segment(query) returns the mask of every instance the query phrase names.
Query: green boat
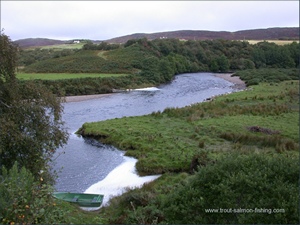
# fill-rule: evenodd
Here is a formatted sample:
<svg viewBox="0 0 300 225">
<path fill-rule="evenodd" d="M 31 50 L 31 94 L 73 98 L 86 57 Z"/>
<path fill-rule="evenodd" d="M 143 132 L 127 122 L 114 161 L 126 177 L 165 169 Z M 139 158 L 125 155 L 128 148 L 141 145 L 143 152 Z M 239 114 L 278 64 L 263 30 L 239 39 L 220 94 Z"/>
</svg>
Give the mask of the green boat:
<svg viewBox="0 0 300 225">
<path fill-rule="evenodd" d="M 102 203 L 104 195 L 96 194 L 77 193 L 65 192 L 55 192 L 51 195 L 56 198 L 68 202 L 77 204 L 82 207 L 100 207 L 100 206 Z"/>
</svg>

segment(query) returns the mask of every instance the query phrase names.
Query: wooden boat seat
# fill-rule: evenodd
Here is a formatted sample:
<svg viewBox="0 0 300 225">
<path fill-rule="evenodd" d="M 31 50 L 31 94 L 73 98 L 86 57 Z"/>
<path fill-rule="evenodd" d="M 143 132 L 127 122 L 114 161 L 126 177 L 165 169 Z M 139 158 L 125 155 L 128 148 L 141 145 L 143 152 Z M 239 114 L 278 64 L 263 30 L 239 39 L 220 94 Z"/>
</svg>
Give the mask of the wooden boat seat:
<svg viewBox="0 0 300 225">
<path fill-rule="evenodd" d="M 73 202 L 77 202 L 79 197 L 80 196 L 75 196 L 72 200 Z"/>
<path fill-rule="evenodd" d="M 98 197 L 94 197 L 92 200 L 92 202 L 97 202 L 98 201 Z"/>
</svg>

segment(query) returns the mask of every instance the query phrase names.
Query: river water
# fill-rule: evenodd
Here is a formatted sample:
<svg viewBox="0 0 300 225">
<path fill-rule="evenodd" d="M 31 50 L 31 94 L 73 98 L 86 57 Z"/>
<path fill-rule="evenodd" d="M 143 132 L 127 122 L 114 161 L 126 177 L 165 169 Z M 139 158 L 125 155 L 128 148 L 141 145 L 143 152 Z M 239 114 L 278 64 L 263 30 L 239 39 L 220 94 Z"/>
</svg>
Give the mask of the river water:
<svg viewBox="0 0 300 225">
<path fill-rule="evenodd" d="M 128 185 L 128 181 L 134 184 L 134 179 L 139 179 L 137 175 L 133 178 L 131 175 L 136 173 L 131 169 L 137 160 L 128 157 L 124 157 L 124 151 L 117 149 L 112 146 L 102 144 L 91 139 L 87 139 L 76 135 L 75 132 L 86 122 L 100 121 L 127 116 L 138 116 L 152 113 L 154 111 L 162 111 L 168 107 L 183 107 L 194 103 L 203 102 L 204 100 L 213 96 L 235 91 L 233 84 L 210 73 L 190 73 L 176 76 L 173 81 L 168 84 L 144 89 L 138 89 L 127 92 L 104 95 L 99 98 L 76 102 L 64 103 L 64 110 L 63 119 L 70 134 L 69 142 L 63 147 L 57 150 L 54 162 L 55 162 L 54 169 L 59 172 L 55 188 L 58 191 L 81 192 L 95 190 L 95 185 L 102 186 L 102 190 L 106 188 L 118 188 Z M 123 169 L 125 177 L 126 171 L 132 174 L 126 179 L 118 179 L 118 181 L 113 181 L 115 176 L 113 175 L 116 170 L 122 173 Z M 148 180 L 156 178 L 150 176 Z"/>
</svg>

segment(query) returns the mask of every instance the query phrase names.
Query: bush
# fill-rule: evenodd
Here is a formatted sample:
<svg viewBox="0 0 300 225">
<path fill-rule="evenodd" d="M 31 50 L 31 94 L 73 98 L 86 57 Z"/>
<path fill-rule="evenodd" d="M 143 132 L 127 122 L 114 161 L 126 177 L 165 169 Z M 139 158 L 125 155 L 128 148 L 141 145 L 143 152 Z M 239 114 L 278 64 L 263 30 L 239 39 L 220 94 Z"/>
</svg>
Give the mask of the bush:
<svg viewBox="0 0 300 225">
<path fill-rule="evenodd" d="M 42 170 L 40 180 L 36 181 L 31 173 L 23 167 L 20 171 L 16 162 L 13 167 L 8 172 L 3 166 L 2 170 L 2 174 L 0 177 L 0 224 L 12 224 L 16 223 L 21 224 L 48 224 L 64 222 L 64 212 L 58 209 L 54 200 L 50 194 L 54 191 L 50 186 L 43 183 Z"/>
<path fill-rule="evenodd" d="M 239 71 L 234 74 L 235 76 L 239 76 L 242 80 L 246 82 L 247 86 L 256 85 L 262 82 L 273 83 L 278 83 L 282 81 L 291 80 L 298 80 L 299 78 L 299 70 L 294 68 L 292 69 L 279 69 L 270 68 L 266 69 L 253 69 L 249 70 Z"/>
<path fill-rule="evenodd" d="M 202 224 L 206 223 L 213 224 L 246 224 L 250 223 L 281 224 L 294 224 L 299 222 L 299 213 L 298 209 L 299 203 L 299 193 L 298 189 L 299 183 L 299 159 L 277 154 L 278 155 L 268 156 L 264 154 L 243 155 L 236 153 L 221 158 L 218 162 L 212 165 L 202 168 L 189 183 L 183 185 L 170 195 L 163 205 L 164 215 L 167 223 L 186 224 L 184 223 Z M 272 211 L 276 209 L 281 209 L 279 214 Z M 208 212 L 207 209 L 212 209 L 216 212 Z M 220 209 L 224 209 L 222 213 Z M 226 208 L 227 213 L 224 212 Z"/>
</svg>

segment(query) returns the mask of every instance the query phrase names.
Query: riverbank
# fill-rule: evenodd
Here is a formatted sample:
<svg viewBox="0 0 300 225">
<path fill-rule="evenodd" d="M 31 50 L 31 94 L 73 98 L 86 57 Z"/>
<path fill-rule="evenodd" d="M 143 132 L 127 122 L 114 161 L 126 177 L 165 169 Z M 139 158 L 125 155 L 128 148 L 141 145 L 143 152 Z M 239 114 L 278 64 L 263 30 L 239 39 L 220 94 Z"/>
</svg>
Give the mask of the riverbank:
<svg viewBox="0 0 300 225">
<path fill-rule="evenodd" d="M 111 95 L 113 94 L 110 93 L 108 94 L 104 94 L 88 95 L 73 96 L 69 96 L 65 97 L 65 99 L 67 103 L 72 102 L 77 102 L 84 101 L 88 100 L 101 98 L 104 97 Z"/>
<path fill-rule="evenodd" d="M 230 73 L 226 74 L 227 73 L 217 73 L 213 75 L 220 78 L 221 78 L 230 82 L 233 83 L 235 88 L 240 89 L 245 89 L 246 87 L 246 85 L 244 81 L 242 80 L 237 76 L 231 76 L 234 74 Z M 67 103 L 72 102 L 77 102 L 100 98 L 108 96 L 113 94 L 114 93 L 111 93 L 107 94 L 103 94 L 87 95 L 73 96 L 69 96 L 65 97 L 65 99 Z M 136 89 L 139 90 L 143 90 L 141 89 Z"/>
<path fill-rule="evenodd" d="M 218 73 L 214 74 L 215 76 L 223 79 L 228 81 L 232 83 L 234 83 L 234 87 L 238 89 L 245 89 L 246 87 L 246 83 L 237 76 L 233 76 L 232 77 L 233 73 Z"/>
</svg>

